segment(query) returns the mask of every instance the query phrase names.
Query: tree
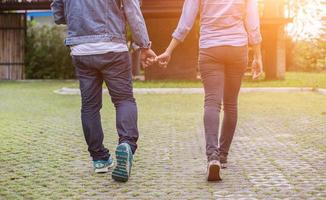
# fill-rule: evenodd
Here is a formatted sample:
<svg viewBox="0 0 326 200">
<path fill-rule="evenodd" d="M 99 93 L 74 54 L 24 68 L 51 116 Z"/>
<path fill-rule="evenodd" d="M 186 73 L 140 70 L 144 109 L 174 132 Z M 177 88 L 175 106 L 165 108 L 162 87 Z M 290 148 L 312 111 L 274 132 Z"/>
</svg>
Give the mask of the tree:
<svg viewBox="0 0 326 200">
<path fill-rule="evenodd" d="M 309 71 L 315 71 L 326 70 L 326 26 L 326 0 L 288 0 L 288 16 L 293 19 L 293 23 L 288 25 L 287 30 L 289 36 L 287 40 L 287 45 L 288 53 L 287 51 L 288 62 L 287 66 L 291 69 Z"/>
<path fill-rule="evenodd" d="M 324 38 L 326 30 L 325 28 L 326 6 L 326 0 L 288 0 L 288 13 L 289 17 L 293 18 L 293 23 L 289 25 L 288 29 L 289 35 L 291 35 L 294 40 L 319 40 Z"/>
</svg>

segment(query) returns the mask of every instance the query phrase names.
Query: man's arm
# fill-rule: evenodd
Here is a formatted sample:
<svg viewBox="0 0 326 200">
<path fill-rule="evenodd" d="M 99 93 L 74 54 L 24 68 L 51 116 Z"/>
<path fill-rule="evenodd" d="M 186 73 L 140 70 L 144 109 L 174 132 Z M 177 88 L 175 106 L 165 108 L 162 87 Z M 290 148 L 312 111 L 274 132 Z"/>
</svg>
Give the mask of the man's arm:
<svg viewBox="0 0 326 200">
<path fill-rule="evenodd" d="M 145 21 L 141 12 L 139 0 L 122 0 L 123 6 L 124 11 L 130 28 L 131 30 L 133 39 L 136 44 L 137 45 L 141 48 L 150 48 L 151 44 L 148 34 L 146 26 Z"/>
<path fill-rule="evenodd" d="M 66 24 L 66 22 L 64 12 L 64 5 L 63 0 L 54 0 L 51 4 L 51 8 L 54 18 L 55 23 L 59 25 L 60 24 Z"/>
</svg>

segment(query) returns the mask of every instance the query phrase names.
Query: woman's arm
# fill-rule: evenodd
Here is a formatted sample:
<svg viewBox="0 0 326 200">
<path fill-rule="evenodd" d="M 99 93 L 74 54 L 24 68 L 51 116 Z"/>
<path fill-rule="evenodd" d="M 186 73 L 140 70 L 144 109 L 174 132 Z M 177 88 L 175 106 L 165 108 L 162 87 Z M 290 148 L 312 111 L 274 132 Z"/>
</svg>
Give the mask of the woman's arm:
<svg viewBox="0 0 326 200">
<path fill-rule="evenodd" d="M 161 66 L 166 67 L 169 62 L 171 58 L 171 56 L 175 48 L 182 42 L 183 42 L 186 37 L 191 30 L 196 20 L 200 5 L 200 0 L 185 0 L 181 17 L 178 25 L 172 36 L 173 37 L 169 45 L 164 53 L 159 56 L 155 59 Z"/>
<path fill-rule="evenodd" d="M 253 49 L 254 57 L 252 69 L 253 73 L 253 79 L 257 79 L 263 72 L 263 65 L 262 61 L 261 44 L 260 46 L 262 39 L 260 30 L 260 26 L 259 13 L 258 8 L 256 0 L 248 0 L 247 3 L 246 16 L 245 23 L 245 27 L 248 34 L 248 37 L 249 45 L 251 45 Z"/>
<path fill-rule="evenodd" d="M 256 45 L 261 43 L 262 39 L 260 31 L 260 24 L 259 13 L 258 9 L 257 0 L 247 0 L 246 14 L 245 23 L 245 27 L 248 34 L 249 45 Z"/>
<path fill-rule="evenodd" d="M 253 75 L 252 76 L 253 80 L 255 80 L 259 78 L 263 73 L 263 64 L 262 60 L 261 45 L 259 44 L 257 44 L 252 46 L 254 54 L 254 57 L 252 65 L 252 71 Z"/>
<path fill-rule="evenodd" d="M 169 45 L 165 51 L 165 52 L 155 58 L 155 61 L 158 62 L 161 67 L 167 67 L 168 63 L 170 62 L 171 56 L 174 50 L 181 42 L 178 40 L 174 38 L 173 37 Z"/>
<path fill-rule="evenodd" d="M 179 21 L 178 25 L 176 29 L 172 35 L 173 37 L 174 38 L 182 42 L 186 37 L 191 30 L 193 26 L 197 16 L 200 6 L 200 0 L 185 0 L 183 7 L 182 14 Z"/>
</svg>

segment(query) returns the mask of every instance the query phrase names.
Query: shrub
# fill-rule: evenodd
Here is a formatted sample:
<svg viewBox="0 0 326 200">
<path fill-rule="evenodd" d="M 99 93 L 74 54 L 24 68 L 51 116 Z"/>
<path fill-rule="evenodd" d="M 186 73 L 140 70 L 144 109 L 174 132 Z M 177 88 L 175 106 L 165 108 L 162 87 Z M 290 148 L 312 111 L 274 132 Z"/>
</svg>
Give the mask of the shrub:
<svg viewBox="0 0 326 200">
<path fill-rule="evenodd" d="M 326 69 L 326 44 L 325 42 L 316 40 L 317 41 L 302 41 L 304 40 L 294 42 L 290 40 L 288 40 L 287 45 L 287 51 L 288 49 L 287 57 L 288 61 L 287 66 L 289 70 L 294 71 L 325 71 Z"/>
<path fill-rule="evenodd" d="M 25 70 L 26 78 L 33 79 L 69 79 L 74 78 L 74 70 L 71 59 L 70 54 L 70 50 L 64 44 L 64 31 L 62 27 L 54 26 L 53 27 L 47 26 L 39 26 L 32 22 L 29 22 L 28 27 L 26 45 L 26 52 L 25 61 L 26 65 Z"/>
</svg>

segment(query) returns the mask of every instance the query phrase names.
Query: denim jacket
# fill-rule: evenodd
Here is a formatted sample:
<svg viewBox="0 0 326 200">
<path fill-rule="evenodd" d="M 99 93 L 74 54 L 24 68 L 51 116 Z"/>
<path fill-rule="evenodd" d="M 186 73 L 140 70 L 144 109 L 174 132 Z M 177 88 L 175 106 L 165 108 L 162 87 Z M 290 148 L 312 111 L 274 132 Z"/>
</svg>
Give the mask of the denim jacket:
<svg viewBox="0 0 326 200">
<path fill-rule="evenodd" d="M 68 35 L 64 42 L 68 46 L 86 43 L 105 42 L 111 42 L 126 43 L 126 23 L 128 22 L 131 30 L 134 42 L 141 48 L 149 48 L 151 44 L 149 40 L 148 34 L 143 16 L 141 12 L 139 0 L 54 0 L 51 5 L 51 7 L 54 17 L 55 24 L 67 24 L 68 28 Z"/>
</svg>

